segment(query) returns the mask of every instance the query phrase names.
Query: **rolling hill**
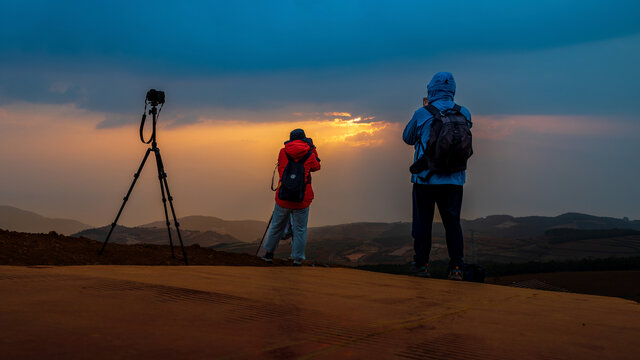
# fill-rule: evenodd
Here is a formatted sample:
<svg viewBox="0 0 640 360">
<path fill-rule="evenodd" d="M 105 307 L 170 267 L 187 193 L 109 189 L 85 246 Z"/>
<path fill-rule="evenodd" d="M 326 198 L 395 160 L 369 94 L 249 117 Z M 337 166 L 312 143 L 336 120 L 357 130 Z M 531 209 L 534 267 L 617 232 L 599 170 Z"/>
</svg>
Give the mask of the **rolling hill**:
<svg viewBox="0 0 640 360">
<path fill-rule="evenodd" d="M 160 245 L 169 245 L 168 233 L 166 228 L 156 228 L 136 227 L 132 228 L 123 226 L 116 226 L 109 241 L 110 243 L 127 244 L 138 244 L 142 243 Z M 236 243 L 240 241 L 229 234 L 221 234 L 214 231 L 194 231 L 181 228 L 181 235 L 185 246 L 197 244 L 202 247 L 209 247 L 223 243 Z M 104 241 L 111 226 L 105 226 L 105 227 L 89 229 L 73 234 L 74 237 L 83 237 L 102 242 Z M 179 242 L 177 232 L 172 227 L 172 238 L 174 246 L 179 246 Z"/>
<path fill-rule="evenodd" d="M 252 242 L 259 240 L 265 230 L 267 223 L 262 221 L 250 220 L 224 220 L 216 217 L 208 216 L 188 216 L 178 219 L 181 229 L 206 232 L 207 231 L 212 231 L 216 233 L 229 235 L 242 242 Z M 158 221 L 141 225 L 139 227 L 148 228 L 166 228 L 165 221 Z"/>
<path fill-rule="evenodd" d="M 462 220 L 462 225 L 465 231 L 473 231 L 488 236 L 507 238 L 522 238 L 540 236 L 544 235 L 545 231 L 555 228 L 564 228 L 590 230 L 607 229 L 627 229 L 640 230 L 640 220 L 631 221 L 627 219 L 621 219 L 609 217 L 601 217 L 577 213 L 567 213 L 554 217 L 533 216 L 521 217 L 515 217 L 507 215 L 494 215 L 472 220 Z"/>
<path fill-rule="evenodd" d="M 13 231 L 37 233 L 47 233 L 51 231 L 67 235 L 86 229 L 93 227 L 75 220 L 67 219 L 51 218 L 45 217 L 33 212 L 20 209 L 10 206 L 0 205 L 0 228 Z"/>
<path fill-rule="evenodd" d="M 573 213 L 567 213 L 555 217 L 495 215 L 471 220 L 461 220 L 465 235 L 465 259 L 470 262 L 501 262 L 558 261 L 588 258 L 627 257 L 640 255 L 640 221 Z M 384 223 L 380 222 L 361 222 L 309 228 L 306 253 L 310 259 L 350 265 L 379 264 L 399 264 L 411 261 L 413 251 L 411 233 L 411 223 L 405 222 Z M 189 216 L 179 219 L 185 245 L 197 244 L 201 246 L 241 253 L 254 253 L 266 226 L 266 222 L 253 220 L 239 220 L 229 221 L 209 216 Z M 88 225 L 72 220 L 47 218 L 34 213 L 7 206 L 0 206 L 0 227 L 15 231 L 36 232 L 47 232 L 51 231 L 103 241 L 110 226 L 88 229 Z M 167 232 L 163 220 L 134 227 L 117 226 L 110 241 L 123 244 L 168 244 Z M 433 243 L 431 260 L 440 260 L 448 258 L 442 223 L 435 223 L 433 227 Z M 290 249 L 290 241 L 284 241 L 278 250 L 277 255 L 286 257 Z M 178 244 L 177 235 L 173 229 L 174 245 Z"/>
<path fill-rule="evenodd" d="M 569 213 L 554 217 L 515 217 L 504 215 L 491 216 L 474 220 L 463 220 L 462 224 L 465 234 L 465 248 L 467 261 L 476 263 L 485 261 L 498 262 L 560 261 L 587 258 L 630 257 L 640 255 L 640 236 L 635 229 L 640 229 L 640 222 L 574 213 Z M 307 253 L 310 258 L 350 265 L 405 263 L 412 260 L 411 223 L 398 222 L 394 223 L 356 223 L 310 228 L 308 234 Z M 435 223 L 433 229 L 432 260 L 443 260 L 448 258 L 442 223 Z M 215 248 L 241 252 L 255 252 L 256 244 L 222 244 Z M 279 256 L 286 256 L 290 249 L 286 242 L 278 249 Z"/>
</svg>

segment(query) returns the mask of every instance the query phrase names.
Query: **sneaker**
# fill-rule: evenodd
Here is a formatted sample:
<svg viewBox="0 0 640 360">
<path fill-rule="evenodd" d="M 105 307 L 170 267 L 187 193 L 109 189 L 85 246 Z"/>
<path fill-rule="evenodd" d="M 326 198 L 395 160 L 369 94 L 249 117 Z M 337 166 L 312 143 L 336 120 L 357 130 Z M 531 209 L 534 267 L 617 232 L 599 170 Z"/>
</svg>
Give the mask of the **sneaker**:
<svg viewBox="0 0 640 360">
<path fill-rule="evenodd" d="M 293 266 L 302 266 L 302 262 L 298 260 L 294 260 L 293 262 Z"/>
<path fill-rule="evenodd" d="M 274 254 L 272 252 L 268 252 L 261 258 L 266 262 L 273 262 L 273 260 Z"/>
<path fill-rule="evenodd" d="M 428 270 L 428 264 L 427 264 L 423 266 L 416 266 L 414 265 L 411 269 L 409 273 L 409 275 L 414 276 L 426 278 L 430 278 L 432 276 L 431 275 Z"/>
<path fill-rule="evenodd" d="M 448 277 L 448 279 L 452 280 L 456 280 L 459 281 L 463 280 L 463 274 L 462 270 L 460 266 L 455 266 L 455 268 L 450 270 Z"/>
</svg>

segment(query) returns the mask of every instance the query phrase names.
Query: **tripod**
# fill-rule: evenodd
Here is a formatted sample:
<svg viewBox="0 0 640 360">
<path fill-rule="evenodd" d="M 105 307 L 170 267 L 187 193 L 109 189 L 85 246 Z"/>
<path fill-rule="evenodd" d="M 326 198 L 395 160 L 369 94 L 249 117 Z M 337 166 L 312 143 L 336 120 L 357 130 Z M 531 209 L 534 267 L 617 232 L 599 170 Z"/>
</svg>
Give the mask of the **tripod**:
<svg viewBox="0 0 640 360">
<path fill-rule="evenodd" d="M 156 136 L 156 124 L 159 111 L 157 107 L 159 103 L 156 99 L 149 101 L 150 93 L 156 90 L 150 90 L 145 101 L 145 112 L 143 115 L 140 130 L 140 136 L 143 143 L 147 144 L 151 143 L 151 147 L 147 149 L 143 159 L 137 171 L 134 175 L 134 178 L 126 195 L 115 219 L 99 253 L 102 254 L 134 187 L 141 172 L 151 152 L 155 154 L 159 182 L 161 191 L 165 217 L 172 257 L 175 258 L 169 218 L 166 203 L 168 198 L 170 207 L 182 252 L 185 265 L 189 265 L 184 247 L 173 203 L 173 198 L 170 193 L 167 178 L 159 148 L 157 147 Z M 146 111 L 147 101 L 151 106 L 149 113 L 153 118 L 153 128 L 151 137 L 149 141 L 145 141 L 143 137 L 144 122 L 146 118 Z M 162 91 L 162 96 L 160 105 L 164 103 L 164 94 Z"/>
<path fill-rule="evenodd" d="M 273 214 L 269 221 L 266 227 L 265 232 L 264 232 L 260 243 L 256 252 L 256 256 L 258 256 L 259 251 L 260 252 L 262 244 L 263 244 L 265 237 L 268 231 L 272 221 L 273 217 Z"/>
</svg>

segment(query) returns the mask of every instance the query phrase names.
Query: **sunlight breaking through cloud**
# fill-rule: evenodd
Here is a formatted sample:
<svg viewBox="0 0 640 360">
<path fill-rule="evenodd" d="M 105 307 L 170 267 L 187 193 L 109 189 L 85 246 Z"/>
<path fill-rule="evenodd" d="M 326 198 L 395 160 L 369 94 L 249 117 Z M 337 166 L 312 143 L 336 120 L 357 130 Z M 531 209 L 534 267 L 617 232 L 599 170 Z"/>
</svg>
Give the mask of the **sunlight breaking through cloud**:
<svg viewBox="0 0 640 360">
<path fill-rule="evenodd" d="M 352 116 L 350 113 L 346 112 L 325 112 L 324 115 L 327 116 L 347 117 L 351 117 Z"/>
<path fill-rule="evenodd" d="M 390 125 L 388 122 L 381 121 L 373 122 L 363 122 L 362 116 L 350 119 L 345 119 L 335 118 L 331 123 L 332 127 L 338 130 L 338 134 L 331 137 L 329 141 L 344 142 L 351 146 L 379 146 L 383 144 L 385 140 L 382 136 L 376 136 Z M 365 117 L 364 120 L 371 120 L 376 117 Z"/>
<path fill-rule="evenodd" d="M 354 115 L 349 112 L 339 111 L 321 112 L 296 112 L 292 114 L 301 121 L 294 121 L 300 127 L 310 131 L 309 134 L 314 133 L 319 135 L 308 135 L 314 137 L 315 143 L 342 143 L 349 146 L 358 147 L 364 147 L 379 146 L 385 143 L 385 139 L 384 130 L 393 127 L 391 122 L 383 121 L 373 121 L 377 118 L 373 116 Z M 287 124 L 292 127 L 294 123 L 289 121 L 284 122 L 276 121 L 271 123 L 272 125 L 279 124 Z M 397 127 L 397 123 L 393 126 Z"/>
</svg>

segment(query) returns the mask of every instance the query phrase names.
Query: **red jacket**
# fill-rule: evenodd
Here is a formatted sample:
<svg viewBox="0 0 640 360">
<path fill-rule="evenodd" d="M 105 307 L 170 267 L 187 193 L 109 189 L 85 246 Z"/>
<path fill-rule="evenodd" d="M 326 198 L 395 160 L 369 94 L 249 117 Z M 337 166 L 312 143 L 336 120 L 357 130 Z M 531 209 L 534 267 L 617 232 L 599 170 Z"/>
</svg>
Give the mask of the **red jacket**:
<svg viewBox="0 0 640 360">
<path fill-rule="evenodd" d="M 278 187 L 278 191 L 276 191 L 275 200 L 278 205 L 285 208 L 294 209 L 303 209 L 308 207 L 311 203 L 314 197 L 314 194 L 311 183 L 311 172 L 320 170 L 321 166 L 319 162 L 316 149 L 314 148 L 311 155 L 304 164 L 305 170 L 305 181 L 308 183 L 305 192 L 305 196 L 302 202 L 292 202 L 279 199 L 278 195 L 280 186 L 280 181 Z M 281 181 L 284 170 L 288 162 L 287 153 L 296 161 L 305 156 L 310 149 L 310 146 L 305 142 L 301 140 L 295 140 L 286 143 L 284 148 L 280 150 L 278 158 L 278 170 Z"/>
</svg>

